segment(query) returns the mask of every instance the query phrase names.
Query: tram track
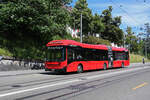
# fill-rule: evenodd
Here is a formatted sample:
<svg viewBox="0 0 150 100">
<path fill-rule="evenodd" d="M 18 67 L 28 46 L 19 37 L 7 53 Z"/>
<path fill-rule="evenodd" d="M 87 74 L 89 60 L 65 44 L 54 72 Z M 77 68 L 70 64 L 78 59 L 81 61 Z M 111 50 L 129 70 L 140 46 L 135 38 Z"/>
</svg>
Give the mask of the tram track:
<svg viewBox="0 0 150 100">
<path fill-rule="evenodd" d="M 91 74 L 89 76 L 89 73 L 93 73 L 95 74 L 92 74 L 93 76 L 99 74 L 114 72 L 122 70 L 122 68 L 117 69 L 119 70 L 116 69 L 112 70 L 113 69 L 109 69 L 108 71 L 102 71 L 104 72 L 99 73 L 97 70 L 97 72 L 95 71 L 89 72 L 85 73 L 87 72 L 79 74 L 73 73 L 65 74 L 67 75 L 71 75 L 66 77 L 68 78 L 65 77 L 64 79 L 64 76 L 60 76 L 56 77 L 58 76 L 55 77 L 43 79 L 35 80 L 33 81 L 23 82 L 12 84 L 4 85 L 0 86 L 0 88 L 3 87 L 0 91 L 5 91 L 9 90 L 18 89 L 24 87 L 28 87 L 38 85 L 50 83 L 55 82 L 63 81 L 64 80 L 68 80 L 72 79 L 79 78 L 82 80 L 85 80 L 85 78 L 81 78 L 86 76 L 87 77 L 91 76 Z M 53 74 L 47 73 L 48 75 L 57 74 L 55 73 L 51 73 Z M 127 70 L 131 68 L 126 68 L 123 70 Z M 46 73 L 42 73 L 40 74 L 44 74 Z M 109 72 L 108 72 L 109 70 L 111 71 Z M 76 74 L 76 76 L 73 75 Z M 58 75 L 60 75 L 59 73 Z M 49 80 L 50 79 L 52 80 Z"/>
<path fill-rule="evenodd" d="M 53 100 L 64 97 L 70 95 L 72 95 L 68 97 L 63 100 L 69 100 L 73 97 L 88 93 L 89 92 L 91 92 L 98 89 L 111 85 L 115 84 L 124 80 L 127 80 L 133 77 L 139 77 L 137 76 L 143 73 L 149 73 L 150 71 L 150 70 L 146 71 L 148 70 L 145 71 L 137 72 L 133 74 L 130 74 L 129 76 L 129 74 L 122 77 L 123 76 L 119 77 L 121 76 L 114 76 L 106 78 L 96 80 L 88 82 L 84 82 L 84 83 L 78 84 L 74 86 L 73 87 L 77 90 L 69 93 L 68 93 L 53 97 L 46 99 L 49 100 Z M 87 85 L 90 84 L 93 83 L 92 85 L 85 87 L 84 88 L 85 83 Z M 107 80 L 113 78 L 115 77 L 117 79 L 111 80 Z M 102 81 L 104 82 L 101 83 L 97 83 L 101 81 Z M 70 87 L 66 87 L 66 89 L 68 88 Z M 76 95 L 73 95 L 74 94 Z"/>
<path fill-rule="evenodd" d="M 92 75 L 94 75 L 106 73 L 110 73 L 107 71 L 99 70 L 103 72 L 99 73 L 98 71 L 87 72 L 79 74 L 75 73 L 70 73 L 65 75 L 71 75 L 66 77 L 68 78 L 65 77 L 64 79 L 64 76 L 60 76 L 56 77 L 58 76 L 55 77 L 42 79 L 32 81 L 24 82 L 17 83 L 13 84 L 1 85 L 0 88 L 3 87 L 9 87 L 11 88 L 1 89 L 0 90 L 0 91 L 11 90 L 12 89 L 24 87 L 32 86 L 42 84 L 48 83 L 61 81 L 64 80 L 68 80 L 82 77 L 87 76 L 85 77 L 91 76 L 91 74 L 89 76 L 89 73 L 95 73 L 93 74 Z M 53 74 L 47 73 L 48 75 L 52 75 Z M 114 69 L 113 72 L 118 70 Z M 44 74 L 46 73 L 42 73 L 40 74 Z M 58 74 L 56 75 L 60 75 L 62 74 Z M 76 76 L 73 75 L 76 74 Z M 110 70 L 112 71 L 111 68 Z M 28 84 L 30 85 L 25 85 Z M 121 70 L 120 68 L 119 70 Z"/>
<path fill-rule="evenodd" d="M 0 88 L 2 87 L 5 89 L 0 89 L 1 92 L 2 91 L 10 90 L 17 89 L 18 88 L 19 90 L 19 88 L 31 86 L 43 84 L 54 82 L 58 82 L 64 80 L 68 80 L 81 77 L 85 76 L 84 73 L 82 74 L 76 74 L 79 76 L 72 77 L 72 75 L 66 78 L 63 77 L 65 76 L 50 78 L 42 79 L 41 81 L 41 79 L 33 81 L 23 82 L 12 84 L 4 85 L 0 86 Z M 48 80 L 51 79 L 51 81 Z M 86 75 L 89 76 L 91 75 Z M 30 85 L 25 85 L 28 84 Z M 7 88 L 4 88 L 5 87 Z"/>
<path fill-rule="evenodd" d="M 120 82 L 123 80 L 125 80 L 129 79 L 133 77 L 138 77 L 138 75 L 141 75 L 143 73 L 149 73 L 150 71 L 150 69 L 146 70 L 148 69 L 144 70 L 142 70 L 138 72 L 136 72 L 138 71 L 127 74 L 122 74 L 120 77 L 120 75 L 103 78 L 94 80 L 92 81 L 87 82 L 83 81 L 82 83 L 74 85 L 71 85 L 66 87 L 53 90 L 45 92 L 40 93 L 38 94 L 30 95 L 26 97 L 23 97 L 16 100 L 20 100 L 21 98 L 21 100 L 35 97 L 40 95 L 49 94 L 49 93 L 62 91 L 68 89 L 66 90 L 70 89 L 71 91 L 67 93 L 66 93 L 56 96 L 49 98 L 46 100 L 51 100 L 60 98 L 68 96 L 70 96 L 64 99 L 66 100 L 72 98 L 72 97 L 80 95 L 88 92 L 93 91 L 96 89 L 97 89 L 110 85 Z M 116 78 L 112 80 L 111 80 L 112 78 Z"/>
</svg>

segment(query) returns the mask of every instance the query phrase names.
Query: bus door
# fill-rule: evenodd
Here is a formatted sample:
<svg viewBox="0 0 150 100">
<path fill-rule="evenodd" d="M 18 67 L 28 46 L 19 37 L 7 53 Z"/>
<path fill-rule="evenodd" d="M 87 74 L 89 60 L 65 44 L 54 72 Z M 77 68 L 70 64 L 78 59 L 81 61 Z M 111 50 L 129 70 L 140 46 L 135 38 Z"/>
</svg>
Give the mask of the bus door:
<svg viewBox="0 0 150 100">
<path fill-rule="evenodd" d="M 109 45 L 108 48 L 108 62 L 109 66 L 108 64 L 109 68 L 111 68 L 113 67 L 113 56 L 112 49 Z"/>
</svg>

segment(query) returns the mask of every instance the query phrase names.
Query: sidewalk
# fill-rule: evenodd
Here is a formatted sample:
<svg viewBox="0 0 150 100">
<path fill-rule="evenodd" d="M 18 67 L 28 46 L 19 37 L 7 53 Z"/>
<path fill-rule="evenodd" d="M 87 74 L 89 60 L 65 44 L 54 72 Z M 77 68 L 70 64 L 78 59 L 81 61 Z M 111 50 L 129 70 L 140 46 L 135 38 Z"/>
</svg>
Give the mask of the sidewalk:
<svg viewBox="0 0 150 100">
<path fill-rule="evenodd" d="M 146 66 L 150 65 L 150 62 L 146 62 L 144 65 L 141 61 L 141 63 L 130 63 L 129 67 L 130 66 L 141 66 L 146 65 Z"/>
<path fill-rule="evenodd" d="M 0 77 L 14 76 L 19 75 L 26 75 L 31 74 L 42 73 L 46 71 L 44 70 L 19 70 L 17 71 L 1 71 L 0 73 Z"/>
</svg>

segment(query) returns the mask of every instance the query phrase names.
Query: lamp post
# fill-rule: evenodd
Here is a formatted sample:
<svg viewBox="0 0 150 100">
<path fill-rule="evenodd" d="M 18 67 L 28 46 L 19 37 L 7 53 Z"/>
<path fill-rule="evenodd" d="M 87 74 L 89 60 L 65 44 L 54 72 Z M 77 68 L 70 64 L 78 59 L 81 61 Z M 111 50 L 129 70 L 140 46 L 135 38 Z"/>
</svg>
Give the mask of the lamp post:
<svg viewBox="0 0 150 100">
<path fill-rule="evenodd" d="M 124 32 L 123 39 L 123 47 L 126 48 L 125 44 L 126 40 L 126 34 Z"/>
<path fill-rule="evenodd" d="M 147 59 L 147 38 L 145 41 L 145 56 Z"/>
<path fill-rule="evenodd" d="M 82 44 L 83 39 L 82 41 L 82 12 L 81 12 L 80 25 L 80 41 Z"/>
</svg>

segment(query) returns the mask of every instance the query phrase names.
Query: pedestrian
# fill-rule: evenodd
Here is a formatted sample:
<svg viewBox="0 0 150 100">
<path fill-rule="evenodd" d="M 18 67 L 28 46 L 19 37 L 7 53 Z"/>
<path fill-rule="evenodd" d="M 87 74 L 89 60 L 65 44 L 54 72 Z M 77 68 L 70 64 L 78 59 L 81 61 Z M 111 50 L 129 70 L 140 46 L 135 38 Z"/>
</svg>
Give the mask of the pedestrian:
<svg viewBox="0 0 150 100">
<path fill-rule="evenodd" d="M 143 57 L 142 62 L 143 60 L 143 64 L 145 64 L 145 59 Z"/>
</svg>

